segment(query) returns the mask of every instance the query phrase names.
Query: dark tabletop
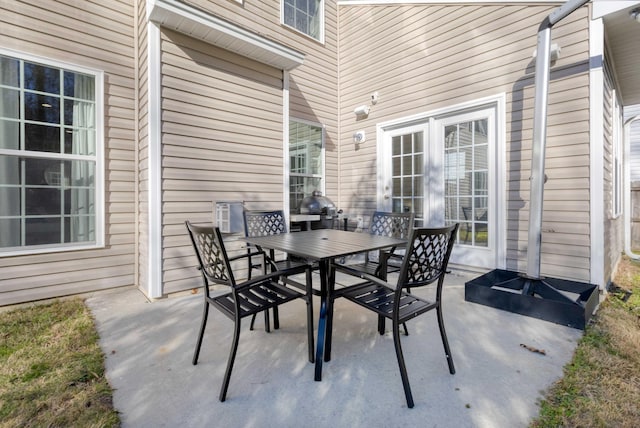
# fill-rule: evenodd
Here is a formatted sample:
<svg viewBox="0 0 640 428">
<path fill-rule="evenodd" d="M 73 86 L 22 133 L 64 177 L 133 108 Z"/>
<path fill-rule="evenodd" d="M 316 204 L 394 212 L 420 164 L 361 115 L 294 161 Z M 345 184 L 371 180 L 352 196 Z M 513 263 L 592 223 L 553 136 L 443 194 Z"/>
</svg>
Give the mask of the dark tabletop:
<svg viewBox="0 0 640 428">
<path fill-rule="evenodd" d="M 242 238 L 247 242 L 265 248 L 278 250 L 309 259 L 318 260 L 337 257 L 395 246 L 406 246 L 405 240 L 361 233 L 330 229 L 314 230 L 259 237 L 248 237 Z"/>
</svg>

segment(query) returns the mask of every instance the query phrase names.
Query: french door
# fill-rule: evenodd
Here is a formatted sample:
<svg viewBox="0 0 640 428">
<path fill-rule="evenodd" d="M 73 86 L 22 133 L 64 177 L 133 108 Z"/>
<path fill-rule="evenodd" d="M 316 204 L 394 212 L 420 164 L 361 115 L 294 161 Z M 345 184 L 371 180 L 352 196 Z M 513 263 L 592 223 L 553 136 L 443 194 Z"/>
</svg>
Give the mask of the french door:
<svg viewBox="0 0 640 428">
<path fill-rule="evenodd" d="M 498 259 L 502 233 L 497 225 L 498 215 L 498 180 L 500 174 L 497 159 L 496 109 L 492 107 L 467 111 L 455 112 L 427 118 L 420 124 L 400 124 L 384 129 L 379 152 L 383 160 L 379 165 L 383 174 L 382 184 L 379 190 L 378 207 L 382 210 L 398 212 L 414 212 L 417 227 L 435 227 L 455 223 L 460 224 L 455 246 L 451 258 L 452 262 L 479 267 L 493 268 L 502 265 Z"/>
</svg>

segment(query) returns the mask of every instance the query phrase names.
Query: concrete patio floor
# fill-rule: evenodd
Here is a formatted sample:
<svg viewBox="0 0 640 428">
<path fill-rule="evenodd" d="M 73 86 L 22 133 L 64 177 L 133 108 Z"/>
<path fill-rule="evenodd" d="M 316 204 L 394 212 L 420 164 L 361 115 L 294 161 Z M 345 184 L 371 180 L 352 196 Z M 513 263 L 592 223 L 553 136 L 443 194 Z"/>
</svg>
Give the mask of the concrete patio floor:
<svg viewBox="0 0 640 428">
<path fill-rule="evenodd" d="M 137 290 L 131 288 L 92 296 L 87 301 L 96 319 L 102 348 L 106 356 L 106 372 L 114 391 L 114 404 L 125 427 L 507 427 L 525 427 L 537 416 L 542 395 L 562 374 L 562 367 L 570 361 L 582 331 L 464 301 L 464 283 L 473 276 L 454 271 L 447 276 L 443 299 L 445 323 L 457 374 L 449 375 L 434 313 L 419 316 L 409 324 L 410 335 L 401 339 L 415 403 L 414 409 L 407 409 L 391 334 L 378 335 L 375 315 L 345 300 L 337 300 L 335 310 L 332 361 L 324 364 L 322 382 L 313 381 L 314 367 L 307 359 L 305 303 L 300 301 L 290 303 L 280 309 L 280 329 L 266 334 L 260 316 L 255 331 L 250 331 L 245 320 L 226 402 L 218 402 L 218 395 L 229 351 L 232 323 L 215 309 L 211 311 L 198 366 L 191 364 L 203 303 L 201 294 L 175 296 L 151 303 Z M 529 350 L 520 344 L 546 351 L 546 356 Z M 317 298 L 314 308 L 316 325 L 319 303 Z"/>
</svg>

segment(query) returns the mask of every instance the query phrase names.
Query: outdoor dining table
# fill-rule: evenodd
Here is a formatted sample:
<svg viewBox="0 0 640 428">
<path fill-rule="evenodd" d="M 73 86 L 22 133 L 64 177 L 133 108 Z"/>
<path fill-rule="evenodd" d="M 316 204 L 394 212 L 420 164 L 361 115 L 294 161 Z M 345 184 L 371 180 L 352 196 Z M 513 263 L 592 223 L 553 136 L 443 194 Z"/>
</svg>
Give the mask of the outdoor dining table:
<svg viewBox="0 0 640 428">
<path fill-rule="evenodd" d="M 317 262 L 319 267 L 319 272 L 321 283 L 320 295 L 321 299 L 318 327 L 315 361 L 315 370 L 314 379 L 320 382 L 322 375 L 322 367 L 323 361 L 330 362 L 331 343 L 325 343 L 328 331 L 332 327 L 327 325 L 327 310 L 330 294 L 335 286 L 335 270 L 330 267 L 335 259 L 362 252 L 378 250 L 390 247 L 405 245 L 406 240 L 361 233 L 330 229 L 317 229 L 319 230 L 304 231 L 257 237 L 245 237 L 244 241 L 262 248 L 278 250 L 305 259 L 310 263 Z"/>
</svg>

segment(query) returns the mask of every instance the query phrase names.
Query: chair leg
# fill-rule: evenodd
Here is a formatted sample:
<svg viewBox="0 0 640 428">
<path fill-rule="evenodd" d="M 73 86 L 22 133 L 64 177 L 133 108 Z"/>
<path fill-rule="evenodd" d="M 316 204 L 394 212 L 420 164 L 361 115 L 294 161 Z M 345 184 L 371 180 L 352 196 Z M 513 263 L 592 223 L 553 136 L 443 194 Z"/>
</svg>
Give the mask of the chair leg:
<svg viewBox="0 0 640 428">
<path fill-rule="evenodd" d="M 308 345 L 309 361 L 314 364 L 315 360 L 314 353 L 315 353 L 314 340 L 313 300 L 312 277 L 311 269 L 307 269 L 306 275 L 307 287 L 307 315 Z"/>
<path fill-rule="evenodd" d="M 438 323 L 447 361 L 450 373 L 451 374 L 455 374 L 455 369 L 453 360 L 445 331 L 443 318 L 441 306 L 440 305 L 436 308 Z"/>
<path fill-rule="evenodd" d="M 278 308 L 279 307 L 275 306 L 273 308 L 273 312 L 274 330 L 280 329 L 279 328 L 279 317 Z"/>
<path fill-rule="evenodd" d="M 384 335 L 385 331 L 385 317 L 380 315 L 378 317 L 378 330 L 380 334 L 380 335 Z M 404 332 L 405 336 L 408 336 L 409 334 L 406 324 L 407 323 L 403 323 Z"/>
<path fill-rule="evenodd" d="M 393 325 L 393 336 L 395 349 L 398 362 L 407 404 L 409 408 L 414 408 L 414 403 L 410 386 L 407 372 L 404 360 L 402 351 L 400 338 L 399 323 L 394 320 Z"/>
<path fill-rule="evenodd" d="M 234 335 L 230 351 L 228 362 L 220 392 L 219 399 L 222 403 L 226 400 L 226 396 L 232 371 L 237 351 L 239 341 L 240 329 L 240 320 L 238 319 L 234 324 Z"/>
<path fill-rule="evenodd" d="M 254 328 L 254 325 L 257 314 L 253 314 L 251 319 L 250 326 L 250 327 L 251 332 Z"/>
<path fill-rule="evenodd" d="M 196 365 L 198 360 L 204 333 L 208 317 L 209 304 L 205 299 L 204 306 L 203 315 L 201 323 L 200 331 L 199 332 L 196 346 L 192 360 L 192 365 Z"/>
</svg>

